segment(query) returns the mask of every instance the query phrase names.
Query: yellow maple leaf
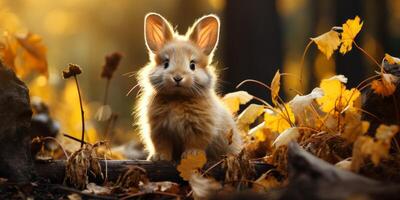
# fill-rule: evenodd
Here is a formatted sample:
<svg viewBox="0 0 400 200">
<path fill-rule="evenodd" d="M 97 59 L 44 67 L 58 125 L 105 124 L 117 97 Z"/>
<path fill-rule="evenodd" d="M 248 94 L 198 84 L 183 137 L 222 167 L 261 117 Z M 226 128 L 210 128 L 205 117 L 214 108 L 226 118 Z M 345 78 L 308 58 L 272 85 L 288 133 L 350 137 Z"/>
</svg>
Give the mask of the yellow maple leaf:
<svg viewBox="0 0 400 200">
<path fill-rule="evenodd" d="M 278 104 L 277 99 L 279 95 L 280 85 L 280 74 L 279 69 L 274 76 L 271 83 L 271 96 L 272 102 L 276 105 Z"/>
<path fill-rule="evenodd" d="M 264 119 L 266 127 L 270 128 L 272 132 L 273 131 L 278 132 L 280 133 L 287 129 L 291 127 L 291 124 L 295 122 L 295 117 L 289 105 L 285 104 L 284 106 L 281 106 L 281 109 L 277 109 L 277 108 L 273 110 L 269 109 L 266 109 L 266 111 L 264 115 Z"/>
<path fill-rule="evenodd" d="M 184 180 L 188 181 L 193 174 L 197 172 L 196 171 L 204 166 L 206 162 L 207 161 L 205 152 L 200 150 L 196 151 L 186 152 L 184 158 L 181 159 L 180 163 L 177 167 L 177 169 L 180 173 L 180 175 Z"/>
<path fill-rule="evenodd" d="M 351 50 L 352 49 L 352 45 L 354 41 L 355 38 L 360 31 L 363 25 L 363 22 L 360 23 L 360 19 L 357 15 L 354 19 L 348 19 L 342 26 L 343 31 L 341 35 L 342 36 L 341 41 L 342 39 L 342 44 L 340 48 L 340 53 L 344 54 Z"/>
<path fill-rule="evenodd" d="M 329 79 L 323 79 L 320 84 L 320 88 L 323 90 L 324 96 L 317 99 L 318 104 L 321 105 L 321 109 L 325 112 L 329 112 L 335 110 L 340 112 L 347 107 L 353 107 L 355 101 L 360 97 L 360 91 L 354 88 L 347 90 L 345 85 L 343 83 L 345 76 L 335 76 Z"/>
<path fill-rule="evenodd" d="M 400 64 L 400 59 L 396 57 L 394 57 L 386 53 L 384 58 L 388 63 L 392 65 L 395 64 Z"/>
<path fill-rule="evenodd" d="M 236 91 L 238 92 L 229 93 L 225 95 L 222 99 L 222 100 L 227 107 L 232 113 L 236 113 L 239 109 L 241 104 L 245 104 L 250 101 L 253 97 L 253 96 L 244 91 Z"/>
<path fill-rule="evenodd" d="M 239 115 L 237 121 L 238 127 L 242 130 L 246 132 L 249 130 L 249 125 L 253 123 L 264 111 L 265 110 L 264 106 L 255 104 L 251 104 Z"/>
<path fill-rule="evenodd" d="M 317 37 L 313 38 L 311 38 L 312 41 L 316 43 L 319 50 L 323 53 L 324 53 L 328 60 L 329 60 L 335 50 L 337 50 L 341 42 L 341 41 L 339 37 L 339 33 L 335 31 L 331 30 L 331 31 L 325 33 Z"/>
<path fill-rule="evenodd" d="M 47 49 L 42 43 L 42 39 L 38 34 L 29 33 L 24 36 L 15 36 L 18 42 L 23 49 L 21 57 L 21 65 L 20 69 L 21 69 L 19 74 L 23 77 L 24 76 L 32 71 L 36 71 L 43 75 L 48 76 L 48 66 L 46 54 L 47 54 Z"/>
</svg>

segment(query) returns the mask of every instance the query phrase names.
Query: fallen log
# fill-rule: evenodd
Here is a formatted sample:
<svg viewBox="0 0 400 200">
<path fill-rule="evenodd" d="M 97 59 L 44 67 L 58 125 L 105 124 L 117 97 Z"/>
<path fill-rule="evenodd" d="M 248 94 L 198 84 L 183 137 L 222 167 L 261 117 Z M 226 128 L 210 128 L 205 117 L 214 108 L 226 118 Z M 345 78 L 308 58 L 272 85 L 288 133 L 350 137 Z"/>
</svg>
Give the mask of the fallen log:
<svg viewBox="0 0 400 200">
<path fill-rule="evenodd" d="M 156 162 L 141 160 L 101 160 L 100 164 L 104 175 L 107 169 L 107 175 L 108 181 L 115 182 L 124 171 L 133 166 L 140 167 L 146 170 L 148 177 L 151 181 L 170 181 L 178 183 L 183 183 L 184 181 L 180 178 L 179 173 L 176 169 L 176 163 L 161 161 Z M 49 180 L 52 183 L 62 183 L 65 176 L 65 172 L 66 160 L 52 160 L 48 161 L 35 161 L 34 166 L 39 179 Z M 268 170 L 273 168 L 273 166 L 259 162 L 251 162 L 251 164 L 255 170 L 254 176 L 255 178 L 260 176 Z M 218 180 L 223 180 L 225 176 L 225 170 L 219 165 L 218 165 L 209 170 L 208 174 Z M 97 177 L 89 177 L 91 182 L 101 183 L 104 181 Z M 208 169 L 216 163 L 208 163 L 203 169 Z"/>
</svg>

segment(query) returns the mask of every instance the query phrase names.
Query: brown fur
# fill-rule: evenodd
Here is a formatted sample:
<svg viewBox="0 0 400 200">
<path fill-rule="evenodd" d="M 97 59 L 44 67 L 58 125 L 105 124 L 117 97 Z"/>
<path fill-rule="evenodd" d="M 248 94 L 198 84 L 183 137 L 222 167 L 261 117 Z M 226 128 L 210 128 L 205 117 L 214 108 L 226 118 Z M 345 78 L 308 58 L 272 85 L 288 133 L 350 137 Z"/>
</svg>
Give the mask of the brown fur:
<svg viewBox="0 0 400 200">
<path fill-rule="evenodd" d="M 241 149 L 241 139 L 232 116 L 222 103 L 215 91 L 215 83 L 217 78 L 214 68 L 210 65 L 215 47 L 218 41 L 219 27 L 219 19 L 213 15 L 206 16 L 197 21 L 192 29 L 184 36 L 174 33 L 169 23 L 158 14 L 151 13 L 146 16 L 145 25 L 146 44 L 149 50 L 150 62 L 138 73 L 138 79 L 142 90 L 137 108 L 139 126 L 141 130 L 141 135 L 147 150 L 149 151 L 149 159 L 156 160 L 179 160 L 185 152 L 201 150 L 205 150 L 209 160 L 215 160 L 226 154 L 237 154 Z M 179 75 L 183 80 L 178 83 L 173 79 Z M 195 63 L 195 69 L 190 68 L 191 63 Z"/>
</svg>

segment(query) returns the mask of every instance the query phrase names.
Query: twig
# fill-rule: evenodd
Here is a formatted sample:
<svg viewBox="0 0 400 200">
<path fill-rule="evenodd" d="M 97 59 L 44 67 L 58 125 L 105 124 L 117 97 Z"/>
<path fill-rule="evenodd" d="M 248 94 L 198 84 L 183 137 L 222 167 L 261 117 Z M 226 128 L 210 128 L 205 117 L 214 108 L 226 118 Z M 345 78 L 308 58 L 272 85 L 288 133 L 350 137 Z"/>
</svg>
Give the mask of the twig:
<svg viewBox="0 0 400 200">
<path fill-rule="evenodd" d="M 83 147 L 84 143 L 85 124 L 84 115 L 84 111 L 82 101 L 81 92 L 80 94 L 80 89 L 77 77 L 75 74 L 74 77 L 76 84 L 79 98 L 81 113 L 82 127 L 81 142 L 80 140 L 81 144 L 81 148 Z"/>
<path fill-rule="evenodd" d="M 359 46 L 358 45 L 355 41 L 353 43 L 357 49 L 358 49 L 364 54 L 378 66 L 378 68 L 380 68 L 383 73 L 384 71 L 384 70 L 382 66 L 370 55 L 363 49 Z"/>
<path fill-rule="evenodd" d="M 313 42 L 313 40 L 310 40 L 310 41 L 305 48 L 302 56 L 300 67 L 300 76 L 299 81 L 302 88 L 302 90 L 304 90 L 303 79 L 303 71 L 305 59 L 306 54 L 308 51 L 308 50 L 312 44 Z"/>
<path fill-rule="evenodd" d="M 64 133 L 63 135 L 68 138 L 81 143 L 83 142 L 84 144 L 88 144 L 86 142 L 74 137 Z"/>
<path fill-rule="evenodd" d="M 163 195 L 165 196 L 176 197 L 176 199 L 180 199 L 180 196 L 176 194 L 172 193 L 158 191 L 155 191 L 151 192 L 140 192 L 126 196 L 120 199 L 121 200 L 125 200 L 129 199 L 133 197 L 144 196 L 142 195 L 153 194 Z"/>
<path fill-rule="evenodd" d="M 107 79 L 106 82 L 105 90 L 103 102 L 103 105 L 107 105 L 108 99 L 108 92 L 111 80 L 112 79 Z"/>
</svg>

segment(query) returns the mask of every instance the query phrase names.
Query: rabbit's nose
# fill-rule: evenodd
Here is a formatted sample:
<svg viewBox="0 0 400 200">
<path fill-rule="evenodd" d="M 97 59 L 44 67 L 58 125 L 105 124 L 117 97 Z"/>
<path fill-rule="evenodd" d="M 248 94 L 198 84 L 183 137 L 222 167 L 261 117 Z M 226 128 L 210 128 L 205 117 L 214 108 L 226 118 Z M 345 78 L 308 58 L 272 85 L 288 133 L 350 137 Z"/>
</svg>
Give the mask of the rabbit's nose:
<svg viewBox="0 0 400 200">
<path fill-rule="evenodd" d="M 179 75 L 177 75 L 173 77 L 174 81 L 177 83 L 179 83 L 183 78 Z"/>
</svg>

